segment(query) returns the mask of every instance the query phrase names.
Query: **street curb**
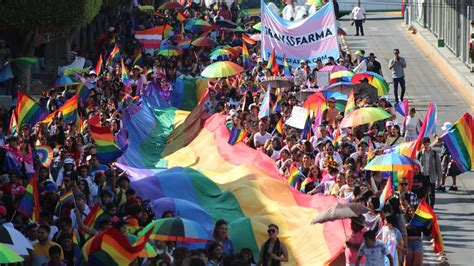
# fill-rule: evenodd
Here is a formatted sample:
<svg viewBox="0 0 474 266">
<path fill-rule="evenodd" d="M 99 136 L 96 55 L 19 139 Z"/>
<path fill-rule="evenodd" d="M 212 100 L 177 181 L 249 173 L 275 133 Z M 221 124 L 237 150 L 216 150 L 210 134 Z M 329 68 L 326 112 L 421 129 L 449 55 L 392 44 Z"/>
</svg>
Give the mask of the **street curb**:
<svg viewBox="0 0 474 266">
<path fill-rule="evenodd" d="M 469 81 L 466 77 L 455 68 L 452 64 L 438 49 L 435 44 L 431 42 L 426 38 L 422 32 L 427 30 L 421 27 L 415 23 L 410 25 L 415 29 L 415 34 L 408 31 L 405 32 L 416 45 L 430 60 L 436 67 L 445 77 L 461 95 L 471 108 L 470 112 L 474 112 L 474 84 Z M 408 29 L 408 26 L 402 23 L 402 28 Z"/>
</svg>

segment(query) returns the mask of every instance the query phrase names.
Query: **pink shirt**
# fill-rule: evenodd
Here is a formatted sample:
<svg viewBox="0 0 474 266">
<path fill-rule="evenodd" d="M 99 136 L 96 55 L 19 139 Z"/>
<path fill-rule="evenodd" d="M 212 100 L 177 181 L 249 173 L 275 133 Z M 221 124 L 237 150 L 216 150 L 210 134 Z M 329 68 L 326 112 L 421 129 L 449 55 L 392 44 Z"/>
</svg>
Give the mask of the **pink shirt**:
<svg viewBox="0 0 474 266">
<path fill-rule="evenodd" d="M 345 252 L 346 264 L 355 264 L 358 256 L 358 249 L 345 247 Z M 365 231 L 365 229 L 360 230 L 362 231 L 357 232 L 353 232 L 348 241 L 352 243 L 361 245 L 363 242 L 363 235 Z M 365 264 L 365 257 L 363 257 L 360 263 L 361 265 Z"/>
</svg>

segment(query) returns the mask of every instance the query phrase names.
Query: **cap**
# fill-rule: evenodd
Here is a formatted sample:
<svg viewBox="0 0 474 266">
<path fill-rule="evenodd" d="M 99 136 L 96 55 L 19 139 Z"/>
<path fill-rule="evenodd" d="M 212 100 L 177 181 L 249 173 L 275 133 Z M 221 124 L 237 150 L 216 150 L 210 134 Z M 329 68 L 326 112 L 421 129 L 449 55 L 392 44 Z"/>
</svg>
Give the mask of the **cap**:
<svg viewBox="0 0 474 266">
<path fill-rule="evenodd" d="M 263 63 L 263 59 L 262 58 L 258 58 L 257 61 L 259 63 Z"/>
<path fill-rule="evenodd" d="M 257 104 L 253 103 L 249 105 L 249 110 L 251 111 L 253 107 L 259 108 Z"/>
<path fill-rule="evenodd" d="M 306 61 L 304 60 L 300 60 L 300 63 L 306 63 Z"/>
<path fill-rule="evenodd" d="M 7 216 L 7 210 L 4 206 L 0 206 L 0 215 L 5 216 L 3 217 Z"/>
<path fill-rule="evenodd" d="M 443 131 L 447 131 L 448 130 L 452 127 L 452 123 L 450 122 L 445 122 L 441 128 Z"/>
<path fill-rule="evenodd" d="M 237 111 L 235 109 L 231 109 L 229 112 L 229 114 L 231 117 L 236 116 L 237 116 Z"/>
<path fill-rule="evenodd" d="M 97 75 L 97 74 L 94 70 L 90 70 L 92 71 L 89 71 L 89 75 Z"/>
<path fill-rule="evenodd" d="M 71 158 L 70 159 L 69 157 L 65 159 L 64 164 L 71 164 L 75 165 L 75 161 Z"/>
<path fill-rule="evenodd" d="M 386 124 L 386 126 L 393 126 L 394 124 L 394 122 L 392 121 L 388 121 Z"/>
<path fill-rule="evenodd" d="M 336 101 L 337 100 L 333 97 L 330 98 L 326 101 L 331 102 L 335 103 Z"/>
<path fill-rule="evenodd" d="M 56 188 L 54 184 L 52 183 L 48 183 L 45 187 L 45 192 L 52 193 L 54 192 Z"/>
</svg>

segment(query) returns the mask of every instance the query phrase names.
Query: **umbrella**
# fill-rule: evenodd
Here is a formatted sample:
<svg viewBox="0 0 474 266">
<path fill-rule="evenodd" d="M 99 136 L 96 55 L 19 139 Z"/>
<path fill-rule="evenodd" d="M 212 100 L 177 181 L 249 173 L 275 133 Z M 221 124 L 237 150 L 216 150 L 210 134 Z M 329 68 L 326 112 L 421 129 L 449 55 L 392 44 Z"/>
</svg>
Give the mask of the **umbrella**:
<svg viewBox="0 0 474 266">
<path fill-rule="evenodd" d="M 379 171 L 389 171 L 387 172 L 400 171 L 413 170 L 413 166 L 417 165 L 417 163 L 409 157 L 401 154 L 392 152 L 374 157 L 365 167 L 364 170 Z"/>
<path fill-rule="evenodd" d="M 390 118 L 392 115 L 380 108 L 376 107 L 366 107 L 358 109 L 353 111 L 344 117 L 340 124 L 340 128 L 354 127 L 360 125 L 367 124 L 373 122 Z"/>
<path fill-rule="evenodd" d="M 150 243 L 146 243 L 145 247 L 140 254 L 139 257 L 146 258 L 152 258 L 157 256 L 157 254 L 153 247 L 153 246 L 150 245 Z M 134 244 L 140 239 L 137 236 L 132 234 L 126 233 L 125 235 L 130 244 Z"/>
<path fill-rule="evenodd" d="M 236 75 L 244 71 L 244 69 L 239 65 L 230 61 L 221 61 L 212 64 L 208 66 L 202 71 L 201 76 L 208 78 L 218 78 L 232 76 Z"/>
<path fill-rule="evenodd" d="M 312 224 L 328 222 L 346 218 L 357 217 L 362 214 L 368 212 L 369 210 L 368 208 L 360 204 L 356 203 L 348 203 L 342 204 L 338 202 L 336 205 L 321 212 L 317 214 L 315 218 L 311 222 Z"/>
<path fill-rule="evenodd" d="M 222 55 L 227 56 L 235 56 L 239 55 L 235 53 L 235 51 L 231 49 L 222 48 L 220 49 L 215 50 L 210 54 L 211 58 L 213 56 L 218 56 Z"/>
<path fill-rule="evenodd" d="M 307 97 L 304 103 L 304 107 L 312 110 L 315 111 L 326 102 L 326 98 L 324 96 L 322 92 L 316 92 Z"/>
<path fill-rule="evenodd" d="M 352 78 L 352 83 L 357 84 L 362 83 L 362 81 L 365 77 L 368 81 L 368 85 L 369 84 L 377 89 L 377 92 L 378 96 L 382 96 L 388 93 L 389 89 L 389 87 L 387 83 L 383 77 L 376 73 L 368 71 L 369 72 L 364 72 L 355 74 Z"/>
<path fill-rule="evenodd" d="M 31 244 L 19 231 L 12 227 L 1 225 L 0 226 L 0 243 L 4 244 L 6 247 L 10 248 L 16 253 L 20 255 L 29 255 L 28 249 L 34 250 Z"/>
<path fill-rule="evenodd" d="M 332 72 L 344 70 L 347 70 L 347 68 L 343 66 L 337 65 L 331 65 L 329 66 L 325 66 L 318 71 Z"/>
<path fill-rule="evenodd" d="M 333 84 L 331 84 L 322 90 L 327 91 L 332 91 L 339 92 L 348 96 L 353 89 L 355 94 L 364 95 L 368 96 L 373 100 L 377 99 L 377 97 L 378 93 L 376 88 L 370 85 L 365 83 L 363 84 L 354 84 L 350 82 L 346 82 L 342 81 L 343 82 L 337 82 Z"/>
<path fill-rule="evenodd" d="M 160 10 L 167 9 L 171 10 L 174 9 L 183 9 L 184 7 L 178 3 L 176 2 L 167 2 L 160 5 L 158 9 L 162 9 Z"/>
<path fill-rule="evenodd" d="M 217 44 L 217 42 L 210 38 L 206 37 L 200 37 L 191 42 L 191 45 L 201 47 L 209 47 L 216 46 Z"/>
<path fill-rule="evenodd" d="M 262 81 L 259 84 L 265 87 L 269 86 L 272 88 L 288 88 L 293 86 L 294 85 L 293 80 L 285 78 L 286 77 L 267 77 Z"/>
<path fill-rule="evenodd" d="M 155 220 L 150 223 L 138 233 L 138 236 L 141 236 L 152 230 L 150 237 L 150 239 L 165 241 L 188 242 L 208 242 L 212 241 L 212 237 L 209 232 L 199 223 L 195 222 L 191 220 L 185 219 L 178 217 L 173 218 L 167 218 Z"/>
<path fill-rule="evenodd" d="M 201 19 L 192 19 L 187 22 L 185 26 L 185 29 L 189 31 L 194 31 L 198 32 L 199 31 L 203 32 L 205 31 L 209 31 L 212 29 L 212 25 L 206 21 L 205 21 Z"/>
<path fill-rule="evenodd" d="M 339 82 L 351 82 L 352 76 L 353 78 L 354 74 L 352 71 L 344 70 L 339 70 L 341 71 L 337 71 L 330 74 L 330 84 L 333 84 Z"/>
<path fill-rule="evenodd" d="M 25 260 L 14 251 L 10 248 L 3 244 L 0 244 L 0 263 L 4 264 L 21 262 Z"/>
<path fill-rule="evenodd" d="M 253 30 L 254 29 L 258 31 L 261 31 L 262 29 L 262 27 L 261 22 L 259 22 L 253 26 Z"/>
<path fill-rule="evenodd" d="M 237 28 L 237 24 L 229 20 L 217 20 L 215 23 L 216 25 L 221 27 L 223 28 L 227 28 L 232 29 Z"/>
<path fill-rule="evenodd" d="M 345 109 L 345 105 L 347 104 L 347 96 L 339 92 L 327 91 L 320 92 L 322 91 L 314 93 L 307 98 L 306 99 L 304 103 L 304 107 L 316 111 L 319 106 L 322 106 L 322 110 L 327 109 L 327 104 L 326 106 L 327 99 L 332 98 L 336 99 L 336 109 L 341 110 L 341 111 Z"/>
<path fill-rule="evenodd" d="M 172 46 L 167 46 L 163 48 L 162 48 L 158 51 L 158 55 L 161 55 L 166 57 L 177 56 L 182 54 L 183 52 L 182 50 L 176 47 Z"/>
<path fill-rule="evenodd" d="M 256 41 L 261 41 L 261 33 L 256 33 L 258 34 L 254 34 L 250 36 L 250 38 Z"/>
<path fill-rule="evenodd" d="M 66 76 L 59 76 L 54 82 L 51 86 L 51 87 L 55 88 L 59 87 L 63 87 L 69 85 L 73 85 L 74 83 L 70 77 Z"/>
</svg>

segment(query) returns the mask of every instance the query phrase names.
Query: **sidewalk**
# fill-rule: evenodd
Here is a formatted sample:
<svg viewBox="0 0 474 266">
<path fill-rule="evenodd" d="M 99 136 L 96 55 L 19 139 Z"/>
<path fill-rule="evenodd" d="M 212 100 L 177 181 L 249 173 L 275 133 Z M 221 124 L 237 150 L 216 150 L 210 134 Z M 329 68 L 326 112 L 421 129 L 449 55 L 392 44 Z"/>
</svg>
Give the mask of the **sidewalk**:
<svg viewBox="0 0 474 266">
<path fill-rule="evenodd" d="M 368 19 L 364 25 L 365 31 L 365 36 L 354 36 L 355 28 L 350 26 L 350 21 L 341 21 L 341 27 L 347 32 L 346 41 L 353 55 L 356 50 L 363 49 L 367 53 L 374 52 L 382 66 L 383 75 L 390 84 L 392 83 L 391 72 L 388 68 L 388 62 L 393 56 L 393 48 L 400 48 L 400 55 L 406 59 L 407 67 L 405 71 L 407 91 L 406 97 L 409 101 L 410 107 L 415 107 L 417 111 L 417 116 L 423 119 L 429 102 L 435 100 L 438 104 L 438 133 L 441 133 L 441 125 L 446 121 L 453 122 L 463 114 L 472 110 L 474 96 L 469 96 L 465 91 L 474 93 L 473 83 L 461 83 L 462 77 L 447 73 L 449 62 L 443 62 L 441 57 L 437 53 L 434 46 L 422 38 L 423 30 L 418 31 L 418 35 L 408 32 L 399 14 L 381 14 L 369 14 Z M 435 206 L 435 211 L 439 216 L 440 228 L 444 237 L 445 251 L 449 264 L 454 265 L 471 265 L 474 261 L 474 217 L 474 172 L 462 174 L 458 179 L 459 192 L 451 192 L 437 193 L 437 202 Z M 431 242 L 425 242 L 425 265 L 446 265 L 432 251 Z M 393 86 L 391 85 L 388 96 L 393 102 Z M 460 61 L 450 56 L 454 64 Z M 451 178 L 447 179 L 447 185 L 451 186 Z M 466 87 L 464 92 L 457 87 Z"/>
</svg>

